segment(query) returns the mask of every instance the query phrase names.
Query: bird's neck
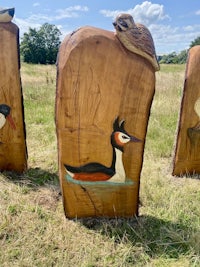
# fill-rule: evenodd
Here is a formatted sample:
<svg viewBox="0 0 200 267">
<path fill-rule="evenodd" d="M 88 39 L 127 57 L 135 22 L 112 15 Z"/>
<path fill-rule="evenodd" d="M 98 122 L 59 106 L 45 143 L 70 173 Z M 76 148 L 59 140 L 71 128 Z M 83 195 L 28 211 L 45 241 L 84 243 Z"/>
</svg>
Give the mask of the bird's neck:
<svg viewBox="0 0 200 267">
<path fill-rule="evenodd" d="M 125 177 L 125 172 L 122 159 L 122 153 L 123 153 L 122 151 L 118 149 L 113 147 L 113 157 L 111 167 L 115 172 L 115 173 L 120 175 L 121 176 Z"/>
<path fill-rule="evenodd" d="M 0 129 L 3 128 L 4 125 L 6 121 L 6 119 L 4 115 L 0 114 Z"/>
<path fill-rule="evenodd" d="M 114 147 L 112 145 L 113 150 L 113 154 L 111 166 L 111 169 L 115 171 L 116 157 L 116 152 Z"/>
<path fill-rule="evenodd" d="M 116 160 L 115 165 L 115 169 L 116 175 L 117 173 L 120 177 L 124 177 L 125 179 L 125 172 L 123 163 L 122 158 L 122 153 L 124 153 L 120 150 L 116 148 L 115 147 Z"/>
</svg>

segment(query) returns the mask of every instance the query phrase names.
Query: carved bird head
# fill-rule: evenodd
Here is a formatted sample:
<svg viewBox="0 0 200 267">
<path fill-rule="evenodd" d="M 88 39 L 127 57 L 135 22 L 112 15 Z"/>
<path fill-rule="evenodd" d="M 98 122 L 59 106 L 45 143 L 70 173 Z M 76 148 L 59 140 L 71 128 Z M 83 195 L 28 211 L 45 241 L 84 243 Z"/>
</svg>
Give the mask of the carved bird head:
<svg viewBox="0 0 200 267">
<path fill-rule="evenodd" d="M 122 151 L 125 144 L 129 142 L 141 142 L 141 140 L 131 135 L 125 131 L 124 126 L 125 122 L 124 120 L 120 121 L 119 122 L 119 117 L 117 117 L 113 124 L 113 131 L 111 137 L 111 142 L 112 146 Z"/>
<path fill-rule="evenodd" d="M 0 104 L 0 129 L 3 128 L 3 127 L 6 122 L 6 120 L 8 120 L 10 124 L 10 125 L 13 129 L 17 129 L 16 128 L 15 124 L 10 113 L 11 109 L 8 105 L 4 104 Z"/>
<path fill-rule="evenodd" d="M 9 22 L 11 21 L 13 17 L 15 12 L 15 8 L 4 8 L 0 7 L 0 22 Z"/>
<path fill-rule="evenodd" d="M 114 26 L 117 31 L 126 31 L 131 29 L 135 27 L 135 23 L 132 16 L 129 14 L 123 13 L 118 15 L 113 23 Z"/>
</svg>

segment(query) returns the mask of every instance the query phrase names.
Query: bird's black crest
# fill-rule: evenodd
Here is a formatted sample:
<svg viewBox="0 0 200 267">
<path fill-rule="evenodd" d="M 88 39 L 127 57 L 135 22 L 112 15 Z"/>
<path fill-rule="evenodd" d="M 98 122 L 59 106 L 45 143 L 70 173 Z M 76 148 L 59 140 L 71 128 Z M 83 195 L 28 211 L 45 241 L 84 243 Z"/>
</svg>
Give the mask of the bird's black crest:
<svg viewBox="0 0 200 267">
<path fill-rule="evenodd" d="M 119 121 L 119 115 L 115 120 L 113 124 L 113 130 L 116 131 L 125 132 L 124 126 L 125 122 L 125 120 L 123 120 Z"/>
<path fill-rule="evenodd" d="M 4 114 L 5 116 L 5 117 L 9 115 L 11 109 L 8 105 L 4 104 L 1 104 L 0 107 L 0 113 Z"/>
<path fill-rule="evenodd" d="M 10 10 L 8 11 L 10 16 L 13 17 L 15 12 L 15 9 L 14 8 L 10 8 L 12 9 L 8 9 Z"/>
</svg>

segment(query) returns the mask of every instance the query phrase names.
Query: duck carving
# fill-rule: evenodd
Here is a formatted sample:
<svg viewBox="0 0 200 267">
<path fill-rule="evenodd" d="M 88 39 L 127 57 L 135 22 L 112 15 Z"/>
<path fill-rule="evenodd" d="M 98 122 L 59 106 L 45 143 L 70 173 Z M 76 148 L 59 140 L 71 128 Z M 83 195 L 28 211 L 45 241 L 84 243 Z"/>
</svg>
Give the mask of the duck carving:
<svg viewBox="0 0 200 267">
<path fill-rule="evenodd" d="M 126 175 L 125 172 L 122 159 L 122 156 L 124 145 L 130 142 L 141 142 L 141 140 L 127 133 L 124 128 L 125 121 L 123 120 L 119 122 L 119 117 L 113 122 L 113 131 L 111 135 L 111 144 L 113 149 L 112 164 L 108 167 L 96 162 L 89 163 L 78 167 L 76 167 L 65 164 L 64 165 L 68 174 L 75 180 L 84 181 L 96 182 L 97 181 L 121 182 L 125 182 Z"/>
</svg>

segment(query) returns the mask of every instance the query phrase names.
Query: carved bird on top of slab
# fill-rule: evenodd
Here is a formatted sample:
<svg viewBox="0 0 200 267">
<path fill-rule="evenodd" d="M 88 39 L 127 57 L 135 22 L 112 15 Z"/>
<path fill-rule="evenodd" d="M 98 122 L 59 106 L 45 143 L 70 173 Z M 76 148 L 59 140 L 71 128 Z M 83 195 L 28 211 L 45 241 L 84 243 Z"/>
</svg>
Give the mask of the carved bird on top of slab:
<svg viewBox="0 0 200 267">
<path fill-rule="evenodd" d="M 0 22 L 5 22 L 3 23 L 8 22 L 10 22 L 11 21 L 13 17 L 15 12 L 15 8 L 1 8 L 0 6 Z"/>
<path fill-rule="evenodd" d="M 118 15 L 113 23 L 114 26 L 116 30 L 116 34 L 121 43 L 130 51 L 139 55 L 145 58 L 151 63 L 155 70 L 157 72 L 160 68 L 157 60 L 154 43 L 150 32 L 144 25 L 140 24 L 134 22 L 133 18 L 130 14 L 126 14 L 124 13 Z"/>
</svg>

